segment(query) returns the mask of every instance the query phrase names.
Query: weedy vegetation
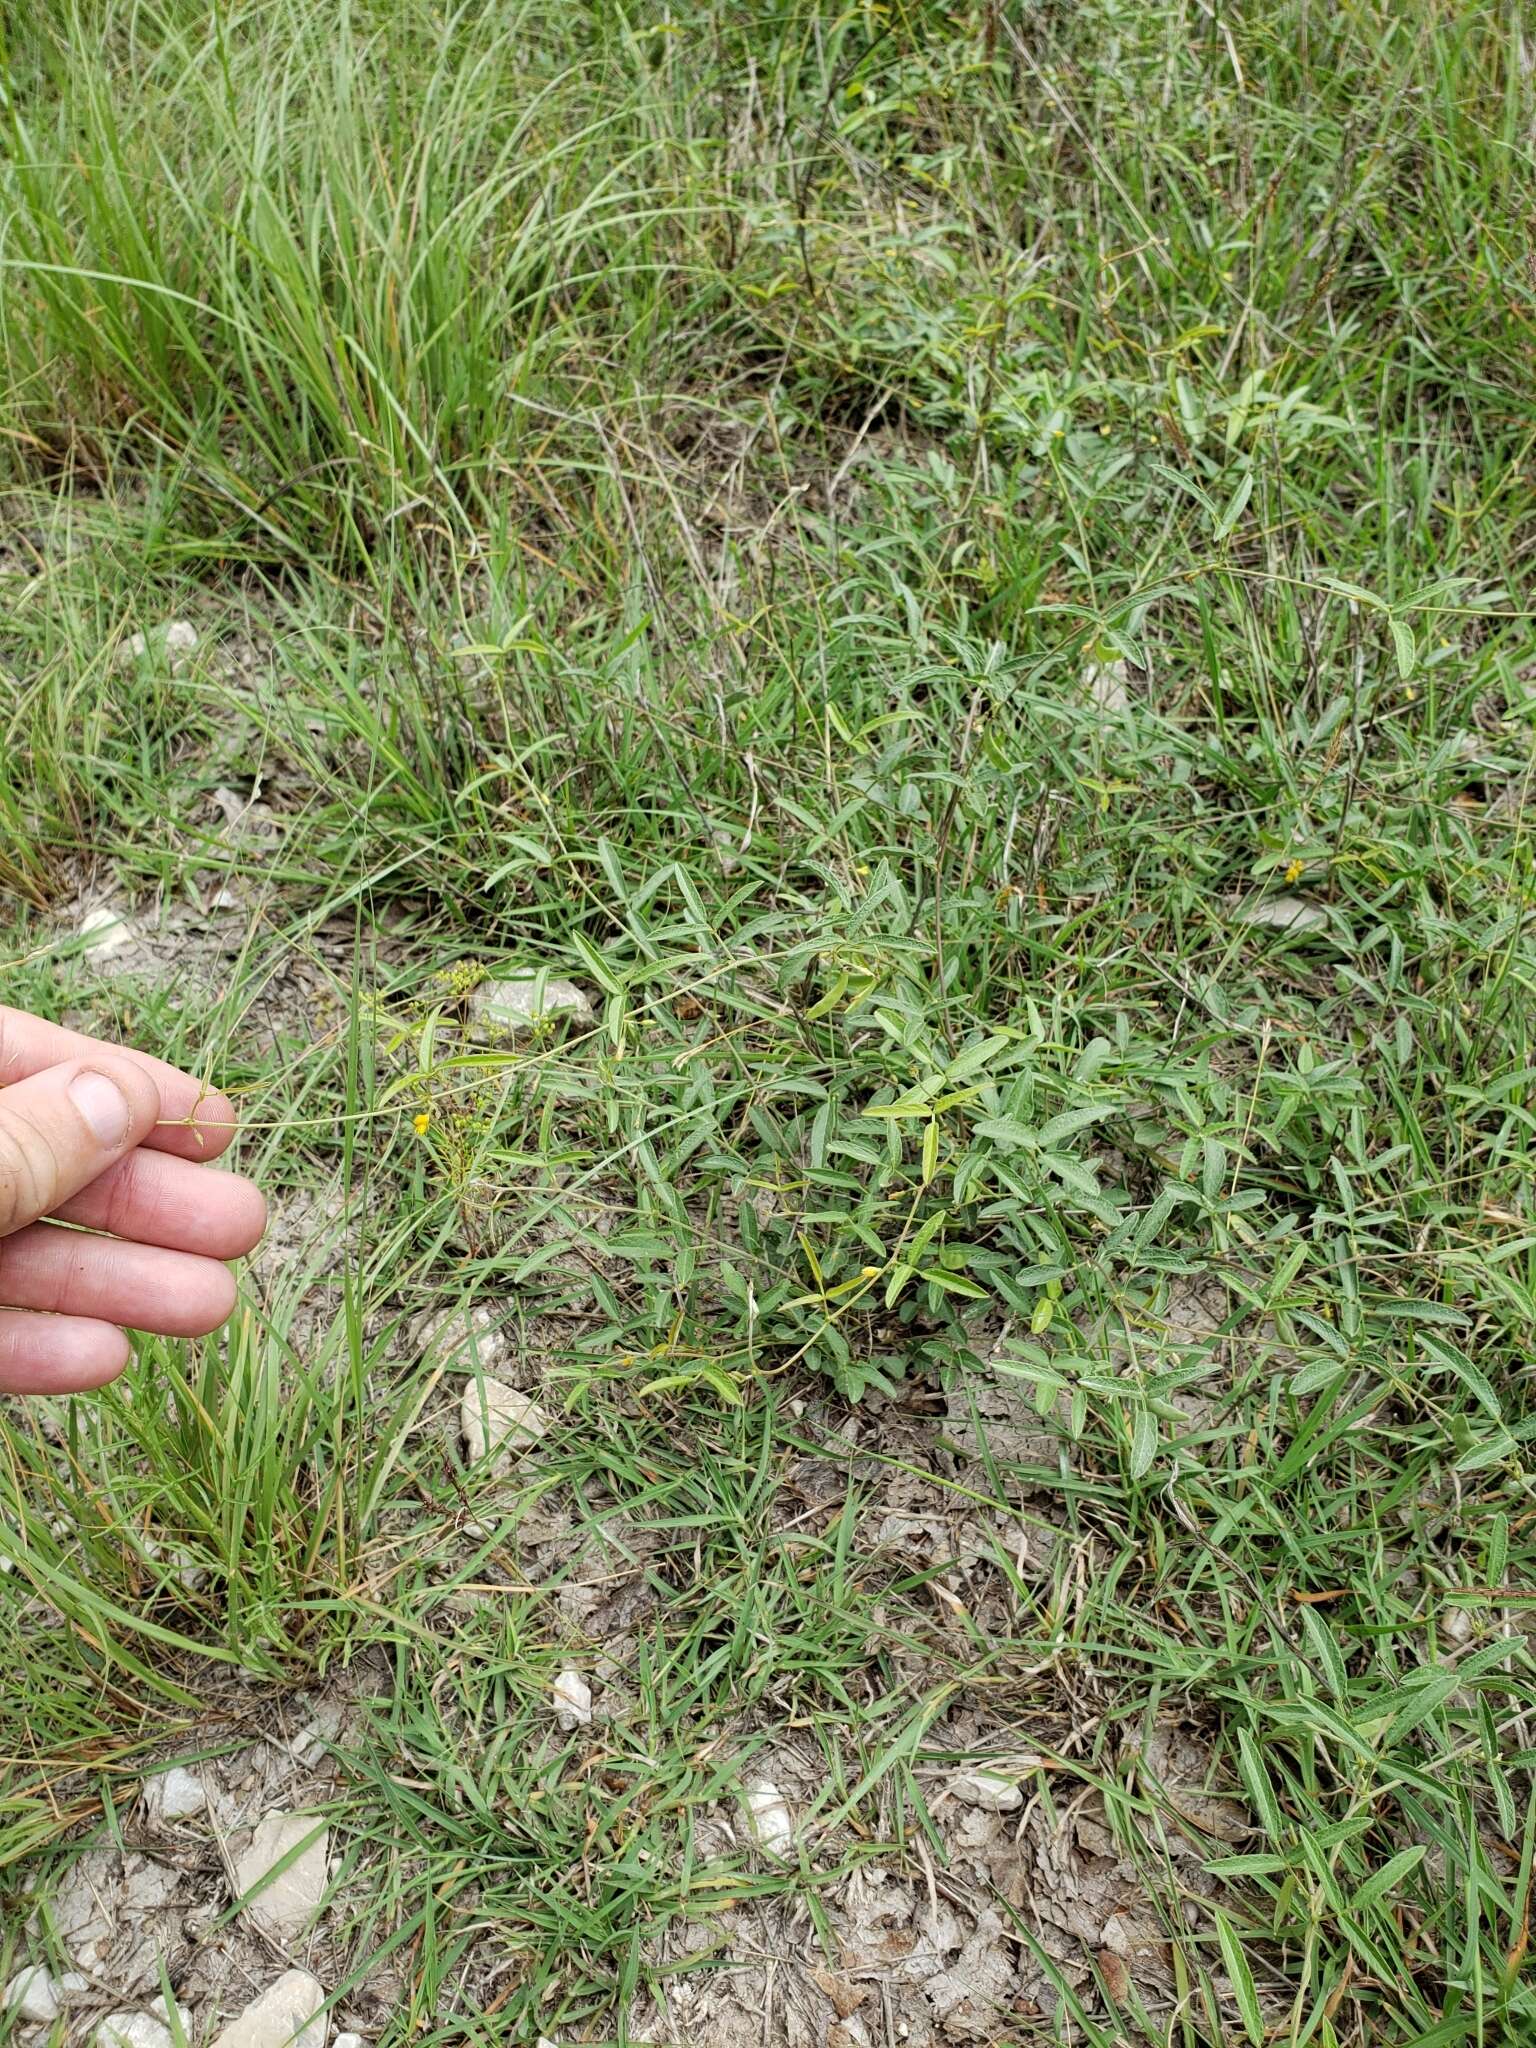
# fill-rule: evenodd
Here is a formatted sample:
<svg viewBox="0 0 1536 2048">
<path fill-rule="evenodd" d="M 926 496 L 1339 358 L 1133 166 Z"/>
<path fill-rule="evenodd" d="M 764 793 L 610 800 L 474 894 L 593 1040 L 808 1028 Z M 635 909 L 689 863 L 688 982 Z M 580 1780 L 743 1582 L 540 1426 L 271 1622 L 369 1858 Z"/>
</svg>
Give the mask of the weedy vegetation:
<svg viewBox="0 0 1536 2048">
<path fill-rule="evenodd" d="M 1000 1972 L 963 2012 L 914 1989 L 789 2024 L 771 1978 L 752 2040 L 1053 2042 L 1486 2044 L 1531 2033 L 1533 1467 L 1532 511 L 1536 509 L 1536 34 L 1518 7 L 1134 0 L 427 7 L 423 0 L 23 0 L 0 25 L 0 856 L 7 1000 L 164 1050 L 232 1087 L 276 1220 L 232 1329 L 201 1347 L 150 1341 L 110 1392 L 0 1415 L 0 1976 L 58 1950 L 29 1917 L 88 1842 L 139 1843 L 145 1768 L 229 1752 L 334 1687 L 351 1701 L 324 1796 L 336 1846 L 324 1968 L 332 2008 L 394 2044 L 736 2040 L 715 1997 L 782 1936 L 784 1966 L 879 1977 L 845 1902 L 878 1869 L 997 1934 Z M 422 1352 L 419 1317 L 488 1307 L 554 1427 L 510 1472 L 465 1461 L 454 1373 Z M 1034 1841 L 1090 1811 L 1154 1932 L 1060 1936 Z M 594 1013 L 500 1045 L 464 1028 L 480 983 L 525 968 L 574 979 Z M 956 1766 L 1028 1754 L 984 1871 L 943 1788 Z M 800 1758 L 791 1854 L 766 1856 L 739 1823 L 742 1783 Z M 596 1732 L 551 1734 L 550 1681 L 612 1653 Z M 144 937 L 109 962 L 75 938 L 81 907 L 111 896 Z M 890 1518 L 917 1513 L 974 1534 L 914 1558 Z M 1201 1763 L 1182 1787 L 1154 1762 L 1170 1729 Z"/>
</svg>

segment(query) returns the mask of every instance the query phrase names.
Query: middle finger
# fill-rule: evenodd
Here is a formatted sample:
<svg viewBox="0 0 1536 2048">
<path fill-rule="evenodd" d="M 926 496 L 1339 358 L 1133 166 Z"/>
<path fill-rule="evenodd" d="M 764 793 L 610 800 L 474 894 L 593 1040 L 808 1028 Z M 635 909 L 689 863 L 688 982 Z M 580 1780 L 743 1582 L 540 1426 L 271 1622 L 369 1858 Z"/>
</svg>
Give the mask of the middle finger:
<svg viewBox="0 0 1536 2048">
<path fill-rule="evenodd" d="M 266 1225 L 266 1204 L 258 1187 L 244 1177 L 140 1146 L 53 1212 L 58 1219 L 119 1237 L 225 1260 L 240 1257 L 252 1249 Z"/>
</svg>

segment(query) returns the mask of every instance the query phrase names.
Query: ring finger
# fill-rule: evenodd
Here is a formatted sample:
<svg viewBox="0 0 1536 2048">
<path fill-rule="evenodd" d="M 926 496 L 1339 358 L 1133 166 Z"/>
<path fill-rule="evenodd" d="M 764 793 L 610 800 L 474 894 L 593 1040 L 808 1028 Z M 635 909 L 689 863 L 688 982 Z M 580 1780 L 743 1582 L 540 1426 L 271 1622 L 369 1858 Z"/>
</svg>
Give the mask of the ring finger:
<svg viewBox="0 0 1536 2048">
<path fill-rule="evenodd" d="M 31 1225 L 0 1240 L 0 1301 L 9 1307 L 91 1318 L 171 1336 L 197 1336 L 217 1328 L 233 1312 L 236 1285 L 228 1269 L 215 1260 L 43 1223 Z"/>
</svg>

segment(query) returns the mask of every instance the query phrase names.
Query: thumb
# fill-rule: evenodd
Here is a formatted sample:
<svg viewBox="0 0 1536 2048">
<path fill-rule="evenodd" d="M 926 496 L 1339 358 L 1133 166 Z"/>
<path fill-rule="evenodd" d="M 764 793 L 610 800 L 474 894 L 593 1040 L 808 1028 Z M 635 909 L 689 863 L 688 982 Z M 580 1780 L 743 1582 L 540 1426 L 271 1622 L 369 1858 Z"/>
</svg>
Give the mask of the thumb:
<svg viewBox="0 0 1536 2048">
<path fill-rule="evenodd" d="M 0 1238 L 50 1213 L 118 1161 L 152 1129 L 161 1114 L 159 1091 L 148 1072 L 126 1060 L 94 1057 L 53 1066 L 0 1091 Z"/>
</svg>

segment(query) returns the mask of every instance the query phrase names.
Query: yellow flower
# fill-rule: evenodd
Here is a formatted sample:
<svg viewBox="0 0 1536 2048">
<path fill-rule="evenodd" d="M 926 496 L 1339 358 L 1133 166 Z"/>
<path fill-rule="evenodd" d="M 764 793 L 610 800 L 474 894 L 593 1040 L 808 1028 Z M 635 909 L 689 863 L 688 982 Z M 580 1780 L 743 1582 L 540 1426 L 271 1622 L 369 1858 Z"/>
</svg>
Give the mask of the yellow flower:
<svg viewBox="0 0 1536 2048">
<path fill-rule="evenodd" d="M 423 1111 L 413 1117 L 413 1128 L 418 1136 L 425 1135 L 430 1125 L 431 1119 L 430 1112 Z"/>
<path fill-rule="evenodd" d="M 1293 857 L 1284 871 L 1284 879 L 1289 884 L 1293 884 L 1300 879 L 1304 872 L 1304 862 L 1298 857 Z"/>
</svg>

